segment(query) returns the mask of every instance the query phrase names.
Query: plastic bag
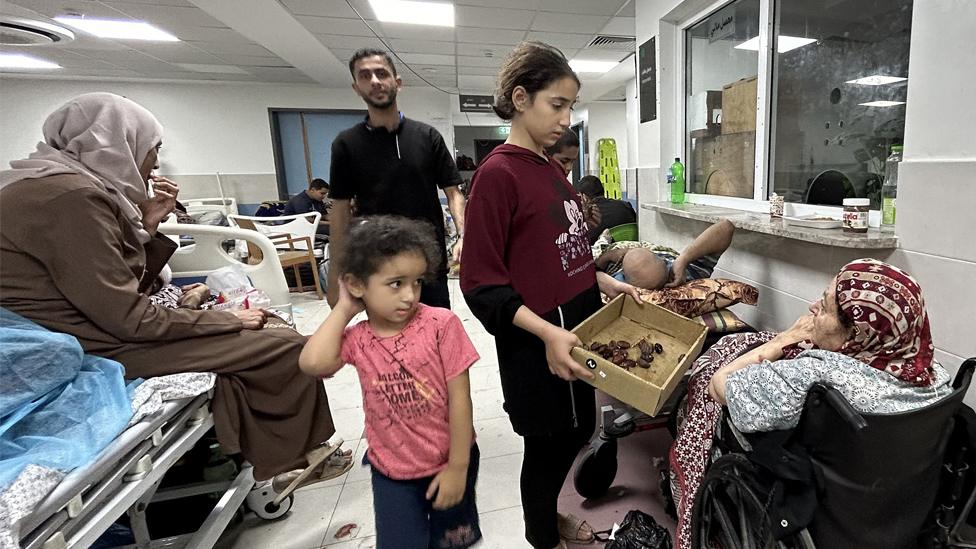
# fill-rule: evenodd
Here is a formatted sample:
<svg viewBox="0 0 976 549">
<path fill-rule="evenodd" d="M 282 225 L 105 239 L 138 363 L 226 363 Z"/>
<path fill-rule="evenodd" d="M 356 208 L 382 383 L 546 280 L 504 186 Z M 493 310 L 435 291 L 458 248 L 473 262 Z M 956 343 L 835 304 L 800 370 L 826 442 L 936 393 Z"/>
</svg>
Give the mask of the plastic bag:
<svg viewBox="0 0 976 549">
<path fill-rule="evenodd" d="M 220 292 L 217 299 L 217 303 L 211 308 L 214 310 L 231 311 L 235 311 L 247 309 L 263 309 L 268 307 L 272 304 L 270 298 L 263 290 L 252 288 L 239 287 L 232 290 Z"/>
<path fill-rule="evenodd" d="M 671 536 L 667 529 L 657 523 L 653 517 L 639 510 L 631 510 L 626 515 L 621 525 L 614 534 L 614 538 L 606 544 L 605 549 L 672 549 L 672 544 Z"/>
<path fill-rule="evenodd" d="M 232 264 L 214 271 L 207 276 L 205 284 L 210 288 L 211 292 L 221 294 L 240 288 L 244 288 L 249 291 L 253 287 L 241 264 Z"/>
</svg>

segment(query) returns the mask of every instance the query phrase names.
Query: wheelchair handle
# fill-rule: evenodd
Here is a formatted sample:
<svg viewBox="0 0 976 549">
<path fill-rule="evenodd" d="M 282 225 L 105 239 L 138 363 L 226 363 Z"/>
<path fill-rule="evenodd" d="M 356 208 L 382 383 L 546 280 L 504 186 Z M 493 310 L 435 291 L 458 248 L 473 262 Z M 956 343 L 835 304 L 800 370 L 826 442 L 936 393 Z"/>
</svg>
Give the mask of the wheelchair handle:
<svg viewBox="0 0 976 549">
<path fill-rule="evenodd" d="M 867 427 L 867 422 L 860 413 L 856 411 L 844 397 L 837 391 L 831 388 L 827 388 L 824 392 L 826 400 L 849 426 L 856 431 L 860 431 Z"/>
</svg>

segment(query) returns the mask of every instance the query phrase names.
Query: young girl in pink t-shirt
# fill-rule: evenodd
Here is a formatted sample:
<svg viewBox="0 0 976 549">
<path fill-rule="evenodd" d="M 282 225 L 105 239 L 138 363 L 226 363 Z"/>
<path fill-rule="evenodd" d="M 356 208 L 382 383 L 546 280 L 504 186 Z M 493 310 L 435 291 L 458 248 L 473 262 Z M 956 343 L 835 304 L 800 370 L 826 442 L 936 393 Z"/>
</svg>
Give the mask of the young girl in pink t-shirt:
<svg viewBox="0 0 976 549">
<path fill-rule="evenodd" d="M 371 466 L 378 549 L 463 549 L 481 539 L 474 491 L 480 456 L 474 439 L 468 369 L 479 358 L 458 317 L 449 310 L 419 304 L 421 286 L 437 269 L 440 257 L 432 226 L 425 222 L 390 216 L 368 217 L 348 232 L 340 262 L 340 297 L 333 311 L 309 340 L 300 357 L 301 370 L 309 374 L 328 378 L 348 362 L 357 369 L 363 393 L 369 461 Z M 353 317 L 365 309 L 368 320 L 346 327 Z"/>
</svg>

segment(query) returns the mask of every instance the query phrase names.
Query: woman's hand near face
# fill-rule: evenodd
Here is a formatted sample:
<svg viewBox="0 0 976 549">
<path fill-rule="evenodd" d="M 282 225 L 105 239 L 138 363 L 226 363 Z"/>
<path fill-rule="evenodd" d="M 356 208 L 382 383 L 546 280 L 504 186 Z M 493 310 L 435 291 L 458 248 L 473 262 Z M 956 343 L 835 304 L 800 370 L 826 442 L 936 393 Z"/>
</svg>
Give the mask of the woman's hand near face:
<svg viewBox="0 0 976 549">
<path fill-rule="evenodd" d="M 146 231 L 153 235 L 155 234 L 159 223 L 169 215 L 175 208 L 179 188 L 177 184 L 168 179 L 163 177 L 153 176 L 151 179 L 154 193 L 153 197 L 139 205 L 143 215 L 143 224 Z"/>
</svg>

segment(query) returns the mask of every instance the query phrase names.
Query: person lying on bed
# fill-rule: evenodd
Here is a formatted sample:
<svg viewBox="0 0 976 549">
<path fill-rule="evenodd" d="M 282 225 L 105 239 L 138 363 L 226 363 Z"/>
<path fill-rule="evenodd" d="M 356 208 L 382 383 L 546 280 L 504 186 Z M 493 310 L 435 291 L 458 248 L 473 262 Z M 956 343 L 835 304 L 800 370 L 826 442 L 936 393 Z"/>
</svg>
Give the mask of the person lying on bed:
<svg viewBox="0 0 976 549">
<path fill-rule="evenodd" d="M 335 431 L 323 383 L 300 372 L 297 362 L 306 338 L 291 330 L 264 328 L 266 316 L 262 309 L 231 312 L 165 308 L 152 303 L 145 294 L 178 245 L 157 231 L 158 223 L 174 209 L 178 186 L 165 178 L 152 176 L 162 138 L 162 126 L 150 112 L 129 99 L 109 93 L 91 93 L 72 99 L 49 116 L 43 126 L 44 140 L 27 159 L 10 162 L 13 169 L 0 171 L 0 216 L 4 220 L 0 241 L 0 305 L 55 332 L 67 333 L 77 338 L 86 353 L 122 362 L 130 379 L 186 372 L 216 372 L 216 391 L 211 405 L 217 435 L 226 454 L 239 454 L 251 463 L 256 481 L 275 479 L 275 489 L 288 485 L 306 461 L 318 463 L 315 478 L 340 474 L 349 468 L 351 459 L 327 443 Z M 149 181 L 156 192 L 149 199 Z"/>
<path fill-rule="evenodd" d="M 596 267 L 616 279 L 647 290 L 656 290 L 666 287 L 674 287 L 682 284 L 688 280 L 710 278 L 721 255 L 731 243 L 735 227 L 727 220 L 722 220 L 705 230 L 679 254 L 673 249 L 644 242 L 633 242 L 625 241 L 612 244 L 596 259 Z"/>
</svg>

